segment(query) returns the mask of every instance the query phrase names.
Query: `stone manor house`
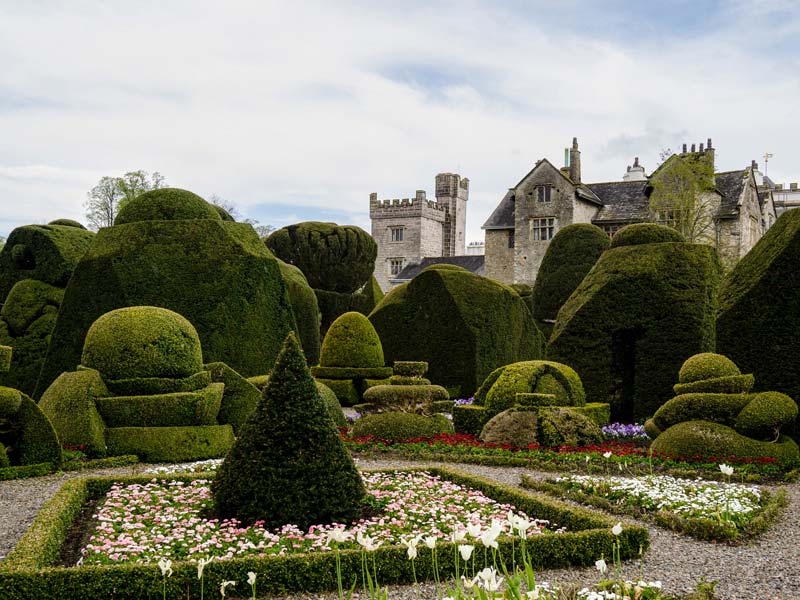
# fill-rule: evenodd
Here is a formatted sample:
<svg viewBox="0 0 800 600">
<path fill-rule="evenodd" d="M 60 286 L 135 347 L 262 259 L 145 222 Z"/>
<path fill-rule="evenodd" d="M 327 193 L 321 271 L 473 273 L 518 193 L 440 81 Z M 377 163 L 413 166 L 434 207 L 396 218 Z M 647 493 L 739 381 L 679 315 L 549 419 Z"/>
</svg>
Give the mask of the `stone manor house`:
<svg viewBox="0 0 800 600">
<path fill-rule="evenodd" d="M 707 144 L 692 145 L 690 150 L 684 143 L 682 152 L 671 156 L 649 177 L 637 158 L 618 182 L 584 183 L 581 177 L 580 153 L 577 141 L 574 137 L 571 150 L 565 151 L 565 167 L 558 168 L 545 158 L 537 161 L 533 169 L 508 191 L 483 226 L 485 233 L 485 275 L 502 282 L 533 284 L 549 242 L 558 230 L 572 223 L 594 223 L 611 235 L 627 224 L 653 220 L 650 202 L 654 179 L 675 160 L 705 160 L 713 171 L 715 150 L 709 137 Z M 711 225 L 706 242 L 717 246 L 724 260 L 735 261 L 751 249 L 775 220 L 776 214 L 772 191 L 754 161 L 745 169 L 714 173 L 713 181 L 703 196 L 703 207 L 710 212 Z M 661 221 L 670 219 L 668 214 Z"/>
</svg>

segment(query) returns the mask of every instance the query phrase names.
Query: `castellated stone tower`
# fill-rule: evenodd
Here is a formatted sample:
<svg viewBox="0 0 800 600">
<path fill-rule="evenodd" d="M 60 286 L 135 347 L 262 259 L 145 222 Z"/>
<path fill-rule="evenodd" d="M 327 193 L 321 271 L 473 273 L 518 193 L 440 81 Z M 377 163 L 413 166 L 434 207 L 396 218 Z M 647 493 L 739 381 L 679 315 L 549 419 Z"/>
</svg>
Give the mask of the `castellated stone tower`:
<svg viewBox="0 0 800 600">
<path fill-rule="evenodd" d="M 453 173 L 441 173 L 436 176 L 436 201 L 428 200 L 424 190 L 417 190 L 414 199 L 378 200 L 378 193 L 370 193 L 370 216 L 372 224 L 371 233 L 378 247 L 375 269 L 375 276 L 382 289 L 386 291 L 392 287 L 389 280 L 396 275 L 407 265 L 418 262 L 424 257 L 455 256 L 465 255 L 466 204 L 469 191 L 469 180 Z"/>
</svg>

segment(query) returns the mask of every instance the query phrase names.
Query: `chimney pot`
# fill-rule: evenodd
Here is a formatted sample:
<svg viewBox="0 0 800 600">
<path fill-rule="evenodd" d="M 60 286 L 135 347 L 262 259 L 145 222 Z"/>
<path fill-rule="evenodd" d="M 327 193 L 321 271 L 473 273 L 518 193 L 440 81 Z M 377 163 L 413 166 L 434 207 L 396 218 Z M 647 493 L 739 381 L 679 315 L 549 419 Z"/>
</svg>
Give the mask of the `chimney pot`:
<svg viewBox="0 0 800 600">
<path fill-rule="evenodd" d="M 707 140 L 707 149 L 712 149 L 712 139 L 709 137 Z"/>
<path fill-rule="evenodd" d="M 696 152 L 696 144 L 692 144 L 691 147 L 691 151 L 692 153 Z"/>
<path fill-rule="evenodd" d="M 705 144 L 701 143 L 699 145 L 699 152 L 704 152 L 704 145 Z"/>
<path fill-rule="evenodd" d="M 682 146 L 682 153 L 687 153 L 687 145 L 685 142 Z"/>
<path fill-rule="evenodd" d="M 635 157 L 634 164 L 633 166 L 635 167 L 639 167 L 639 157 Z"/>
</svg>

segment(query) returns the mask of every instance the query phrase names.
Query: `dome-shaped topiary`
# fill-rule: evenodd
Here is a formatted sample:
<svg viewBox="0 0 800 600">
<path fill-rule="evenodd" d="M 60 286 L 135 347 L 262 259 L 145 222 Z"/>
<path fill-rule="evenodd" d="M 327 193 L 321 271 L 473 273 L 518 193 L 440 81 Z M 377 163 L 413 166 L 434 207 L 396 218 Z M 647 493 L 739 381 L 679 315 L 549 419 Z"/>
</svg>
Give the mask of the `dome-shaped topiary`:
<svg viewBox="0 0 800 600">
<path fill-rule="evenodd" d="M 118 213 L 114 222 L 114 226 L 135 222 L 165 220 L 183 220 L 202 219 L 223 220 L 219 212 L 209 203 L 199 196 L 189 191 L 177 188 L 161 188 L 146 192 L 138 196 L 123 206 Z"/>
<path fill-rule="evenodd" d="M 235 218 L 224 208 L 216 204 L 210 205 L 215 209 L 223 221 L 235 222 Z"/>
<path fill-rule="evenodd" d="M 203 364 L 200 340 L 195 329 L 189 321 L 177 313 L 163 308 L 148 306 L 138 306 L 114 310 L 105 314 L 94 322 L 87 333 L 82 356 L 82 364 L 99 371 L 105 379 L 116 380 L 135 378 L 184 378 L 203 370 Z"/>
<path fill-rule="evenodd" d="M 380 338 L 369 319 L 360 313 L 354 312 L 349 312 L 342 315 L 333 322 L 326 335 L 321 350 L 320 365 L 324 367 L 341 367 L 374 368 L 384 366 L 384 356 Z"/>
<path fill-rule="evenodd" d="M 71 219 L 61 218 L 63 219 L 57 219 L 52 221 L 47 224 L 52 225 L 62 226 L 73 227 L 81 229 L 86 230 L 86 227 L 79 222 Z"/>
<path fill-rule="evenodd" d="M 458 265 L 453 264 L 441 263 L 436 263 L 438 264 L 433 264 L 426 267 L 420 271 L 438 270 L 461 271 L 469 272 L 466 269 Z"/>
<path fill-rule="evenodd" d="M 679 383 L 684 384 L 709 379 L 741 375 L 739 368 L 728 358 L 719 354 L 706 352 L 693 355 L 684 362 L 679 372 Z"/>
<path fill-rule="evenodd" d="M 625 226 L 616 233 L 612 238 L 610 246 L 613 248 L 624 246 L 631 246 L 643 244 L 670 242 L 686 242 L 685 237 L 678 231 L 672 228 L 666 226 L 653 223 L 638 223 Z"/>
</svg>

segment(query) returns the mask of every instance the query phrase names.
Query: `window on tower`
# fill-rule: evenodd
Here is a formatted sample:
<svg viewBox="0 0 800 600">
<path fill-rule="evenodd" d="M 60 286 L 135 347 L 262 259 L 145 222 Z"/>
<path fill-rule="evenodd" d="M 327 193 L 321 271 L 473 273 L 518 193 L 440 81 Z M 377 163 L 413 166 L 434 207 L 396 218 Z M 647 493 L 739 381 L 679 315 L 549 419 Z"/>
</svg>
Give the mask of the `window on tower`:
<svg viewBox="0 0 800 600">
<path fill-rule="evenodd" d="M 404 258 L 393 258 L 389 260 L 390 271 L 390 275 L 395 276 L 401 272 L 403 268 Z"/>
<path fill-rule="evenodd" d="M 404 227 L 390 227 L 391 233 L 391 242 L 402 242 L 404 239 Z"/>
</svg>

